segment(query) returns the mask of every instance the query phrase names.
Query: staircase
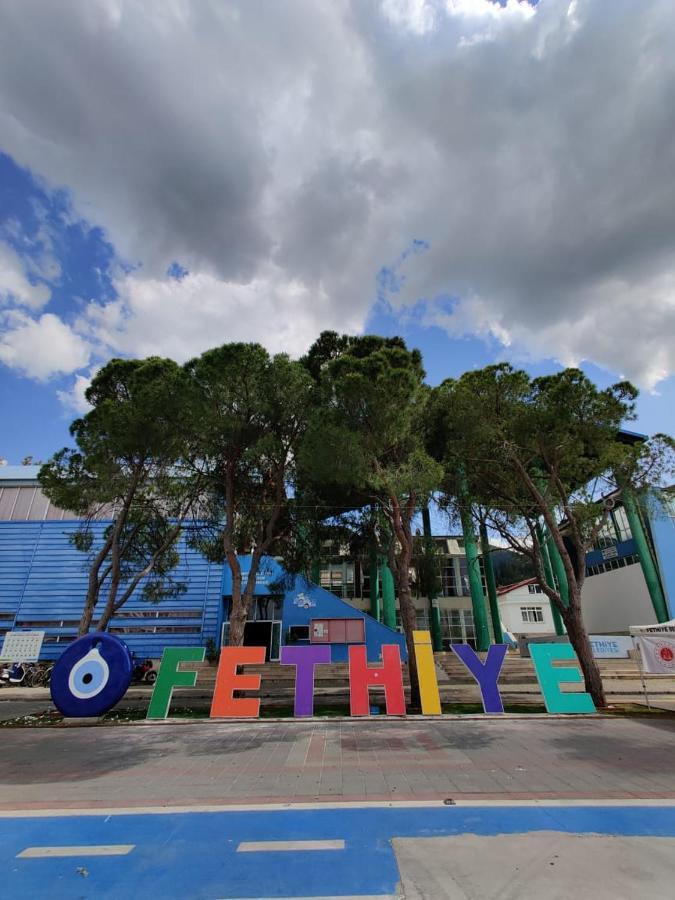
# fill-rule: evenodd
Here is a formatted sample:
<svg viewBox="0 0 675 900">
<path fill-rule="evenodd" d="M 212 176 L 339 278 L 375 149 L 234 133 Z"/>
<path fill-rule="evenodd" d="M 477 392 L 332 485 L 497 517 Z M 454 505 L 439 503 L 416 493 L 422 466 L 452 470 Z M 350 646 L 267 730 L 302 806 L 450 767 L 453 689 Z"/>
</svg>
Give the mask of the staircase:
<svg viewBox="0 0 675 900">
<path fill-rule="evenodd" d="M 543 702 L 532 659 L 509 654 L 504 661 L 499 681 L 500 692 L 505 703 L 531 703 L 539 705 Z M 598 660 L 608 702 L 644 699 L 644 692 L 638 664 L 633 658 Z M 476 682 L 456 655 L 452 652 L 436 653 L 435 658 L 443 702 L 480 702 L 480 693 Z M 650 697 L 675 697 L 675 677 L 645 675 L 644 680 Z M 581 692 L 586 689 L 582 683 L 563 685 L 563 692 Z M 567 664 L 561 663 L 560 668 Z"/>
<path fill-rule="evenodd" d="M 241 692 L 239 696 L 261 697 L 261 711 L 273 714 L 275 709 L 293 706 L 295 687 L 295 667 L 266 662 L 266 664 L 242 667 L 245 674 L 258 674 L 261 678 L 260 690 L 256 692 Z M 531 659 L 507 654 L 499 680 L 500 692 L 505 705 L 543 706 L 543 700 Z M 453 652 L 435 653 L 438 685 L 442 704 L 481 704 L 480 690 L 473 677 Z M 643 701 L 644 693 L 637 663 L 632 659 L 598 661 L 609 702 Z M 314 679 L 315 708 L 348 710 L 349 705 L 349 677 L 347 663 L 316 665 Z M 205 662 L 200 664 L 186 663 L 185 668 L 197 670 L 198 676 L 195 688 L 178 687 L 174 691 L 174 706 L 209 708 L 215 686 L 216 666 Z M 675 677 L 644 675 L 649 696 L 654 699 L 675 700 Z M 371 704 L 384 708 L 384 693 L 382 689 L 370 689 Z M 406 664 L 402 667 L 406 700 L 410 697 L 408 672 Z M 578 692 L 585 690 L 582 683 L 563 686 L 564 691 Z M 128 703 L 138 702 L 130 694 Z"/>
</svg>

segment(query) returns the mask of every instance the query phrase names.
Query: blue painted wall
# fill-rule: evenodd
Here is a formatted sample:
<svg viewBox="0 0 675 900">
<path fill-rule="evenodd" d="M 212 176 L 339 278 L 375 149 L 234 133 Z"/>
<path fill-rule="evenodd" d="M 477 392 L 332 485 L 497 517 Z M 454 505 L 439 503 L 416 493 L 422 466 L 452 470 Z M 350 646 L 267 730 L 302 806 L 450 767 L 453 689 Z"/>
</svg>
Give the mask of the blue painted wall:
<svg viewBox="0 0 675 900">
<path fill-rule="evenodd" d="M 658 497 L 653 497 L 648 506 L 649 524 L 656 553 L 661 582 L 670 618 L 675 618 L 675 518 L 672 508 L 666 503 L 661 501 Z"/>
<path fill-rule="evenodd" d="M 42 659 L 56 659 L 76 635 L 87 589 L 87 555 L 76 550 L 69 540 L 79 526 L 76 521 L 14 522 L 0 522 L 0 636 L 14 628 L 38 629 L 46 632 Z M 210 563 L 197 551 L 189 547 L 183 537 L 179 546 L 181 560 L 174 576 L 188 587 L 185 593 L 157 604 L 147 603 L 137 591 L 111 622 L 110 630 L 128 644 L 132 652 L 139 656 L 160 657 L 166 646 L 204 646 L 210 638 L 218 644 L 223 610 L 223 597 L 231 593 L 230 567 Z M 370 661 L 380 660 L 380 648 L 383 643 L 395 643 L 400 646 L 402 659 L 406 659 L 405 642 L 403 637 L 320 587 L 308 583 L 301 577 L 289 576 L 274 559 L 265 557 L 257 580 L 255 595 L 284 594 L 281 643 L 285 643 L 290 625 L 309 625 L 310 619 L 326 617 L 365 619 L 367 655 Z M 331 645 L 334 661 L 347 661 L 347 645 Z M 241 560 L 244 574 L 248 571 L 251 557 L 243 556 Z M 96 523 L 95 530 L 101 535 L 107 523 Z M 304 595 L 310 605 L 306 608 L 300 594 Z"/>
<path fill-rule="evenodd" d="M 382 644 L 397 644 L 401 650 L 401 659 L 407 660 L 404 635 L 385 626 L 323 588 L 308 581 L 303 577 L 288 574 L 276 560 L 266 556 L 262 561 L 256 580 L 255 596 L 266 596 L 272 594 L 284 594 L 282 618 L 282 644 L 286 644 L 288 631 L 291 626 L 308 626 L 312 618 L 359 618 L 365 620 L 366 647 L 369 661 L 380 661 Z M 331 644 L 332 660 L 336 662 L 345 662 L 348 658 L 348 644 Z M 231 574 L 227 564 L 223 569 L 222 591 L 224 596 L 231 595 Z M 243 555 L 240 559 L 242 570 L 242 590 L 246 585 L 251 557 Z"/>
<path fill-rule="evenodd" d="M 44 522 L 0 522 L 0 631 L 21 628 L 46 630 L 42 659 L 56 659 L 75 636 L 87 589 L 86 555 L 76 550 L 68 540 L 79 525 L 73 521 L 48 521 Z M 156 605 L 142 600 L 136 593 L 112 621 L 110 630 L 126 641 L 132 651 L 141 656 L 159 657 L 166 646 L 202 646 L 208 637 L 215 638 L 217 617 L 221 603 L 221 567 L 209 563 L 197 552 L 189 548 L 183 539 L 180 546 L 181 559 L 175 577 L 187 585 L 186 593 Z M 100 534 L 105 527 L 105 523 L 97 523 L 95 527 Z"/>
</svg>

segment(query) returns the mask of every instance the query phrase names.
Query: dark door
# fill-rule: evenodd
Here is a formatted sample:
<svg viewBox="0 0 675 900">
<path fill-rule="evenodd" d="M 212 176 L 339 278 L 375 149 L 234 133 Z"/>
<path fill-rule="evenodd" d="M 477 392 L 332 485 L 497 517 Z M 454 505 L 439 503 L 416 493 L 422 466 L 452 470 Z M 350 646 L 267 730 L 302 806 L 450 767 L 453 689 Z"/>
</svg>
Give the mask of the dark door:
<svg viewBox="0 0 675 900">
<path fill-rule="evenodd" d="M 270 658 L 270 649 L 272 633 L 272 621 L 267 621 L 255 622 L 249 621 L 245 623 L 244 634 L 244 640 L 243 642 L 245 646 L 261 646 L 265 647 L 266 653 L 265 658 L 268 662 Z"/>
</svg>

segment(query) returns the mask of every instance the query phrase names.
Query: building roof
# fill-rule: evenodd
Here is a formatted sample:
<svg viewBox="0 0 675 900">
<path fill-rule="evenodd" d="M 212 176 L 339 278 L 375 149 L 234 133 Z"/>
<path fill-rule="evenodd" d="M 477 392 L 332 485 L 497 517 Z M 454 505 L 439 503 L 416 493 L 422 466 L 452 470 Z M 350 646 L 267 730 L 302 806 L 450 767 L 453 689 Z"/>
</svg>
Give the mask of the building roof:
<svg viewBox="0 0 675 900">
<path fill-rule="evenodd" d="M 512 591 L 529 584 L 535 583 L 537 579 L 534 577 L 529 578 L 519 582 L 497 588 L 497 592 L 498 596 L 512 592 Z"/>
<path fill-rule="evenodd" d="M 41 467 L 40 465 L 0 465 L 0 482 L 18 482 L 22 483 L 29 482 L 37 483 L 37 477 Z"/>
</svg>

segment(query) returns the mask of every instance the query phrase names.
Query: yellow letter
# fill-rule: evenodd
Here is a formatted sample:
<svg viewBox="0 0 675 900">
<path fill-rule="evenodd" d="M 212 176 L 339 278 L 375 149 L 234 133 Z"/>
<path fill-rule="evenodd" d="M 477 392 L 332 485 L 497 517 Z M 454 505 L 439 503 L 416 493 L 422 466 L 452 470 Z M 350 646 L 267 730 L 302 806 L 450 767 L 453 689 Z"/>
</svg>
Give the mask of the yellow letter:
<svg viewBox="0 0 675 900">
<path fill-rule="evenodd" d="M 441 706 L 434 661 L 430 631 L 413 631 L 413 637 L 419 682 L 422 708 L 422 713 L 426 715 L 441 715 Z"/>
</svg>

